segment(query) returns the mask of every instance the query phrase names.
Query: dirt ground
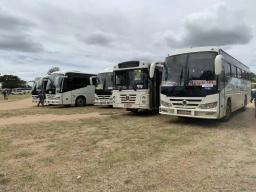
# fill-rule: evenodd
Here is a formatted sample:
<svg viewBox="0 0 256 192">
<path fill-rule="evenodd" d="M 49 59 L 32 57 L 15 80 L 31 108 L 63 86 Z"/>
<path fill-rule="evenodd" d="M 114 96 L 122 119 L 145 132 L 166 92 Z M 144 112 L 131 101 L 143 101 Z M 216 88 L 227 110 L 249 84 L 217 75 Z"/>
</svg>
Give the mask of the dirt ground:
<svg viewBox="0 0 256 192">
<path fill-rule="evenodd" d="M 89 106 L 80 108 L 38 108 L 32 105 L 31 98 L 0 104 L 0 191 L 112 191 L 142 191 L 157 191 L 161 192 L 170 191 L 256 191 L 256 120 L 253 115 L 254 109 L 250 104 L 245 112 L 239 111 L 235 113 L 230 121 L 225 123 L 218 121 L 190 119 L 181 119 L 162 115 L 134 114 L 122 110 Z"/>
<path fill-rule="evenodd" d="M 21 109 L 28 108 L 32 107 L 32 103 L 31 98 L 26 98 L 28 99 L 24 99 L 16 101 L 10 101 L 0 102 L 0 110 L 10 110 Z"/>
</svg>

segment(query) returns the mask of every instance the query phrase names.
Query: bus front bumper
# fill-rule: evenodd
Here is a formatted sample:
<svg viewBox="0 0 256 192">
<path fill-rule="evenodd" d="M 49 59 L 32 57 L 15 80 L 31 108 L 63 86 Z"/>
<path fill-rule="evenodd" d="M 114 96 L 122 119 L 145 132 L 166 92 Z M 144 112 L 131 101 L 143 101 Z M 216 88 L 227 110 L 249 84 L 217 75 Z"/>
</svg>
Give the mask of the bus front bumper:
<svg viewBox="0 0 256 192">
<path fill-rule="evenodd" d="M 113 107 L 115 108 L 119 108 L 132 109 L 141 109 L 148 110 L 151 108 L 147 105 L 143 105 L 131 103 L 120 103 L 122 104 L 118 103 L 120 104 L 113 103 Z"/>
<path fill-rule="evenodd" d="M 98 99 L 100 100 L 95 100 L 95 104 L 93 105 L 100 106 L 112 106 L 113 104 L 114 103 L 110 100 Z"/>
<path fill-rule="evenodd" d="M 62 104 L 61 100 L 46 100 L 46 104 L 51 105 L 61 105 Z"/>
<path fill-rule="evenodd" d="M 201 109 L 189 109 L 179 108 L 165 107 L 161 106 L 159 109 L 159 113 L 161 114 L 174 116 L 183 117 L 199 118 L 204 119 L 218 119 L 218 113 L 217 109 L 209 109 L 205 110 Z"/>
</svg>

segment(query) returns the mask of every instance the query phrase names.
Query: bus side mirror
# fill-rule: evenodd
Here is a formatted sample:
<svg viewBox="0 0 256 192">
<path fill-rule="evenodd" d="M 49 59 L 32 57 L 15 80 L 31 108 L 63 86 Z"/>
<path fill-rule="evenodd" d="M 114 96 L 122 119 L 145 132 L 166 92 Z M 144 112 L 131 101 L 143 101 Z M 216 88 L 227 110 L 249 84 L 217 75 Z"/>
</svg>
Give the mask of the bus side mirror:
<svg viewBox="0 0 256 192">
<path fill-rule="evenodd" d="M 221 55 L 217 55 L 215 59 L 215 75 L 220 75 L 222 73 L 223 65 L 223 56 Z"/>
<path fill-rule="evenodd" d="M 151 79 L 154 77 L 155 68 L 156 66 L 156 62 L 155 62 L 150 65 L 149 76 Z"/>
</svg>

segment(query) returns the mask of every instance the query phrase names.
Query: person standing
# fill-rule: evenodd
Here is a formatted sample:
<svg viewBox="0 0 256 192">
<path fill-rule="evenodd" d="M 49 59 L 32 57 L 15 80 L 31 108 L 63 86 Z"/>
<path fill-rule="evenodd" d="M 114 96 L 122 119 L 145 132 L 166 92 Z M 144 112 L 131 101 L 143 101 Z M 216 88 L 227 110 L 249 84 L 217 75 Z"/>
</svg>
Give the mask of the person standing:
<svg viewBox="0 0 256 192">
<path fill-rule="evenodd" d="M 8 100 L 8 94 L 6 89 L 4 89 L 3 92 L 4 100 Z"/>
<path fill-rule="evenodd" d="M 44 106 L 45 95 L 44 94 L 41 90 L 38 95 L 38 97 L 39 101 L 37 105 L 39 108 L 40 104 L 43 106 Z"/>
<path fill-rule="evenodd" d="M 254 100 L 255 114 L 255 119 L 256 117 L 256 90 L 252 90 L 251 93 L 251 102 L 250 100 L 251 104 Z"/>
</svg>

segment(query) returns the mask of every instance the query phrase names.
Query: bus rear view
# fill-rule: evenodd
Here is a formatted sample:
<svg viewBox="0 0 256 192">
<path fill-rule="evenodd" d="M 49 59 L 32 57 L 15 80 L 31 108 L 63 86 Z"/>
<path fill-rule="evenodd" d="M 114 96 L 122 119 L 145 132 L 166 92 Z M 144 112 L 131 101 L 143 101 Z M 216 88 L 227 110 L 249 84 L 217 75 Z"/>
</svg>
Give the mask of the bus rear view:
<svg viewBox="0 0 256 192">
<path fill-rule="evenodd" d="M 185 117 L 213 119 L 220 119 L 224 118 L 229 119 L 232 112 L 244 107 L 245 108 L 249 100 L 250 92 L 249 69 L 244 65 L 220 49 L 214 48 L 190 48 L 192 49 L 179 50 L 166 58 L 166 63 L 163 75 L 161 90 L 161 102 L 160 113 L 162 114 Z"/>
</svg>

